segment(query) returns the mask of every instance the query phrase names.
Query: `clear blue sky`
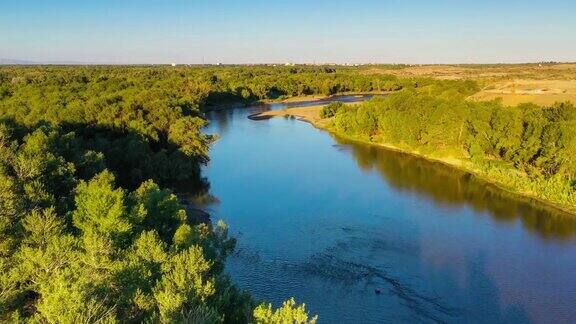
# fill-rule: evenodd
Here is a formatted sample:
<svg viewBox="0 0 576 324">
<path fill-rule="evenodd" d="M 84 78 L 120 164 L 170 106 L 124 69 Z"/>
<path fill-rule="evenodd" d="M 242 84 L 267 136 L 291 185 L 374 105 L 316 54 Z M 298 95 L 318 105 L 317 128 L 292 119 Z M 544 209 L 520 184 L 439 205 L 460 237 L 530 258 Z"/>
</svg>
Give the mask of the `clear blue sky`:
<svg viewBox="0 0 576 324">
<path fill-rule="evenodd" d="M 363 0 L 347 1 L 333 0 L 253 1 L 231 0 L 148 1 L 118 0 L 71 1 L 29 0 L 0 0 L 0 58 L 46 61 L 76 61 L 102 63 L 201 63 L 203 59 L 208 63 L 319 62 L 464 63 L 545 61 L 576 61 L 576 0 L 500 0 L 469 1 L 463 0 Z"/>
</svg>

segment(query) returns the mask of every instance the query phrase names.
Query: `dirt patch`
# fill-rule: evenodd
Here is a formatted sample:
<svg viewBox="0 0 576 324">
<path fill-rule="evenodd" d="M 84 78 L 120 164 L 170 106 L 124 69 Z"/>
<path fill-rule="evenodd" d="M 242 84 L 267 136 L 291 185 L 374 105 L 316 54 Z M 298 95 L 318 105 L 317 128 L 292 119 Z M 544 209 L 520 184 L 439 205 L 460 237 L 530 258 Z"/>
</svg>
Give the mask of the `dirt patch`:
<svg viewBox="0 0 576 324">
<path fill-rule="evenodd" d="M 399 77 L 426 77 L 447 80 L 462 80 L 467 79 L 476 80 L 482 88 L 480 92 L 469 98 L 481 101 L 501 98 L 506 105 L 516 105 L 522 103 L 534 103 L 538 105 L 548 106 L 558 102 L 570 101 L 576 103 L 576 63 L 564 63 L 562 64 L 506 64 L 484 65 L 415 65 L 398 68 L 375 67 L 367 69 L 362 73 L 369 74 L 390 74 Z"/>
<path fill-rule="evenodd" d="M 430 77 L 440 79 L 472 79 L 486 81 L 498 81 L 520 79 L 547 80 L 574 80 L 576 73 L 576 63 L 565 63 L 563 64 L 506 64 L 484 65 L 411 65 L 400 68 L 392 68 L 376 67 L 365 70 L 364 74 L 389 74 L 401 77 Z"/>
<path fill-rule="evenodd" d="M 253 120 L 264 120 L 269 119 L 275 117 L 294 117 L 320 127 L 324 125 L 329 120 L 320 118 L 320 112 L 325 105 L 316 105 L 318 106 L 300 107 L 296 107 L 278 110 L 272 110 L 259 113 L 247 117 Z"/>
<path fill-rule="evenodd" d="M 471 99 L 480 101 L 493 100 L 498 98 L 502 99 L 504 104 L 513 106 L 522 103 L 533 103 L 544 106 L 551 105 L 557 102 L 571 101 L 576 103 L 576 80 L 528 80 L 520 79 L 510 81 L 496 82 L 488 85 L 478 93 L 472 96 Z"/>
</svg>

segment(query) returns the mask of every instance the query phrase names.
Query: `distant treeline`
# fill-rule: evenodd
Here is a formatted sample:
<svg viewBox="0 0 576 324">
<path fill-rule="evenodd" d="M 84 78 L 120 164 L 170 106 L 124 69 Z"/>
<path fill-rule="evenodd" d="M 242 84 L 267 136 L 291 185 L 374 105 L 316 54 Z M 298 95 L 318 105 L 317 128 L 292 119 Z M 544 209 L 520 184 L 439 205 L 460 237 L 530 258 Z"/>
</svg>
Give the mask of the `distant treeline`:
<svg viewBox="0 0 576 324">
<path fill-rule="evenodd" d="M 4 67 L 0 69 L 0 98 L 14 102 L 21 100 L 32 106 L 39 104 L 36 100 L 48 99 L 42 103 L 62 109 L 80 103 L 95 104 L 96 98 L 125 102 L 131 99 L 137 103 L 139 99 L 134 98 L 135 94 L 166 101 L 169 105 L 187 107 L 199 105 L 204 106 L 220 105 L 232 102 L 241 102 L 248 103 L 260 100 L 277 99 L 307 95 L 331 95 L 344 92 L 364 92 L 397 90 L 402 88 L 404 81 L 389 75 L 365 73 L 356 68 L 336 67 L 267 67 L 263 66 L 211 67 L 48 67 Z M 102 94 L 106 94 L 108 98 L 102 98 Z M 66 109 L 60 114 L 68 114 Z"/>
<path fill-rule="evenodd" d="M 516 107 L 506 107 L 499 101 L 477 102 L 466 99 L 478 90 L 476 83 L 469 81 L 432 81 L 427 84 L 420 84 L 384 98 L 377 98 L 365 103 L 349 107 L 325 107 L 323 115 L 334 116 L 330 129 L 337 133 L 368 142 L 384 144 L 436 158 L 460 161 L 464 167 L 511 190 L 549 201 L 576 211 L 576 109 L 572 103 L 558 103 L 549 107 L 540 107 L 533 104 L 522 104 Z"/>
<path fill-rule="evenodd" d="M 209 68 L 135 67 L 49 67 L 5 67 L 0 69 L 0 117 L 12 119 L 15 123 L 34 129 L 43 124 L 55 126 L 84 140 L 77 144 L 92 152 L 92 159 L 100 159 L 99 152 L 107 156 L 107 164 L 118 170 L 116 177 L 119 184 L 134 187 L 148 179 L 153 179 L 161 185 L 171 185 L 177 181 L 199 180 L 198 164 L 206 161 L 210 137 L 203 135 L 199 131 L 204 124 L 200 110 L 209 109 L 213 106 L 240 102 L 247 104 L 255 101 L 316 94 L 329 95 L 344 92 L 364 92 L 398 90 L 404 87 L 405 82 L 390 76 L 380 75 L 365 75 L 353 69 L 326 67 L 216 67 Z"/>
<path fill-rule="evenodd" d="M 236 98 L 244 92 L 232 83 L 242 84 L 247 79 L 234 79 L 247 72 L 241 69 L 187 69 L 127 67 L 0 67 L 0 322 L 18 322 L 23 321 L 65 323 L 88 322 L 143 322 L 266 323 L 298 320 L 308 322 L 306 310 L 290 299 L 277 311 L 267 304 L 257 305 L 251 297 L 237 288 L 223 272 L 224 259 L 234 248 L 234 240 L 229 238 L 225 223 L 205 224 L 188 212 L 171 191 L 177 184 L 198 195 L 207 189 L 208 183 L 200 175 L 200 166 L 208 161 L 208 152 L 212 137 L 200 132 L 205 123 L 199 107 L 219 98 Z M 277 79 L 283 74 L 292 72 L 280 70 Z"/>
</svg>

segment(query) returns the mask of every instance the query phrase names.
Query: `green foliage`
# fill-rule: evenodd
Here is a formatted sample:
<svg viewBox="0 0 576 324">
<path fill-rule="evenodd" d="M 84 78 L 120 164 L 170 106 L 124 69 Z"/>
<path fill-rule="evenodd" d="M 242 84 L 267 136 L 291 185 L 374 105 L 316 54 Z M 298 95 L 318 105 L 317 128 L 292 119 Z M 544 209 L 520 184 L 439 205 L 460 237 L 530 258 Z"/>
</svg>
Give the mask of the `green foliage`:
<svg viewBox="0 0 576 324">
<path fill-rule="evenodd" d="M 89 183 L 81 182 L 78 187 L 75 199 L 76 203 L 76 208 L 73 214 L 73 221 L 75 226 L 84 232 L 94 231 L 95 233 L 118 240 L 131 231 L 133 222 L 130 220 L 130 216 L 127 212 L 124 189 L 114 189 L 114 178 L 112 174 L 108 172 L 104 172 L 94 177 Z"/>
<path fill-rule="evenodd" d="M 329 95 L 345 92 L 389 91 L 413 86 L 415 80 L 399 80 L 393 76 L 358 72 L 358 68 L 336 67 L 213 67 L 208 68 L 170 67 L 76 67 L 39 66 L 35 67 L 1 67 L 0 72 L 3 80 L 0 84 L 0 116 L 12 118 L 18 125 L 28 128 L 27 132 L 36 130 L 42 125 L 48 125 L 67 143 L 57 143 L 66 147 L 59 155 L 75 165 L 77 178 L 87 180 L 106 169 L 113 173 L 118 184 L 124 188 L 133 189 L 150 178 L 163 187 L 185 183 L 188 188 L 197 189 L 207 185 L 200 175 L 200 165 L 208 160 L 208 147 L 213 137 L 202 134 L 201 129 L 205 124 L 201 111 L 225 104 L 240 102 L 245 104 L 256 101 L 314 94 Z M 46 206 L 52 205 L 54 197 L 37 182 L 31 182 L 26 184 L 28 193 L 40 191 L 41 195 L 32 198 Z M 36 165 L 27 165 L 23 159 L 23 172 Z M 31 159 L 30 163 L 42 163 Z"/>
<path fill-rule="evenodd" d="M 389 97 L 350 107 L 332 103 L 322 110 L 322 118 L 333 118 L 335 129 L 350 136 L 474 160 L 476 166 L 491 176 L 508 179 L 511 186 L 526 184 L 518 174 L 529 176 L 531 189 L 556 198 L 561 187 L 563 200 L 572 200 L 576 165 L 573 108 L 561 105 L 547 108 L 527 107 L 510 110 L 497 102 L 472 104 L 464 99 L 479 89 L 474 82 L 401 79 L 389 75 L 373 74 L 369 69 L 326 66 L 318 67 L 104 67 L 38 67 L 0 67 L 0 321 L 16 320 L 40 322 L 218 322 L 241 323 L 256 321 L 262 323 L 311 322 L 303 306 L 296 306 L 292 299 L 277 310 L 263 304 L 254 311 L 252 297 L 237 288 L 223 272 L 225 259 L 236 246 L 225 223 L 205 224 L 196 222 L 169 188 L 185 188 L 193 193 L 205 190 L 208 185 L 201 175 L 201 166 L 208 162 L 209 146 L 215 137 L 201 133 L 205 124 L 203 111 L 225 104 L 280 99 L 297 96 L 405 90 Z M 492 166 L 494 161 L 503 162 L 508 168 Z"/>
<path fill-rule="evenodd" d="M 162 278 L 154 290 L 154 296 L 158 304 L 161 319 L 167 322 L 171 321 L 182 310 L 184 305 L 188 303 L 194 305 L 204 303 L 208 297 L 212 296 L 215 292 L 214 282 L 213 278 L 207 278 L 211 267 L 211 263 L 205 259 L 201 248 L 196 245 L 171 257 L 171 259 L 164 263 L 162 269 L 163 274 Z"/>
<path fill-rule="evenodd" d="M 465 99 L 478 88 L 472 81 L 427 81 L 384 98 L 376 98 L 368 102 L 338 110 L 330 128 L 337 133 L 362 140 L 389 145 L 441 159 L 456 159 L 463 161 L 465 167 L 492 181 L 496 181 L 508 189 L 540 198 L 572 209 L 576 209 L 576 194 L 573 184 L 576 178 L 576 109 L 571 103 L 559 103 L 549 107 L 539 107 L 532 104 L 524 104 L 517 107 L 504 107 L 500 101 L 484 102 L 473 102 Z"/>
<path fill-rule="evenodd" d="M 64 234 L 66 227 L 64 223 L 55 212 L 54 208 L 49 208 L 42 211 L 35 209 L 22 220 L 22 224 L 24 231 L 28 234 L 23 239 L 23 243 L 29 246 L 40 247 L 46 247 L 52 238 L 58 237 Z"/>
<path fill-rule="evenodd" d="M 317 315 L 309 319 L 309 315 L 306 311 L 304 304 L 297 306 L 295 300 L 292 298 L 283 303 L 283 304 L 279 309 L 273 310 L 271 304 L 262 304 L 255 308 L 254 313 L 255 322 L 259 324 L 282 324 L 289 323 L 308 324 L 306 323 L 314 324 L 317 320 Z"/>
<path fill-rule="evenodd" d="M 223 272 L 224 259 L 233 248 L 235 241 L 228 237 L 225 223 L 205 224 L 193 222 L 172 191 L 161 186 L 183 184 L 192 192 L 205 190 L 207 184 L 200 174 L 200 166 L 208 161 L 208 148 L 213 138 L 202 133 L 205 124 L 198 107 L 216 87 L 211 84 L 207 92 L 200 91 L 204 71 L 194 71 L 186 77 L 151 68 L 94 68 L 39 67 L 35 68 L 2 68 L 2 78 L 11 81 L 1 83 L 0 114 L 0 321 L 65 322 L 136 322 L 145 321 L 184 322 L 192 320 L 243 323 L 251 321 L 253 302 L 249 295 L 237 289 Z M 246 98 L 252 91 L 241 91 Z"/>
<path fill-rule="evenodd" d="M 116 187 L 112 173 L 105 171 L 86 182 L 82 180 L 71 194 L 75 196 L 75 205 L 71 213 L 71 222 L 57 213 L 55 208 L 33 209 L 20 220 L 21 236 L 13 233 L 12 240 L 18 242 L 10 255 L 0 259 L 0 309 L 3 316 L 15 311 L 25 318 L 50 322 L 104 321 L 157 319 L 165 323 L 202 315 L 222 321 L 229 317 L 244 322 L 249 321 L 252 301 L 239 294 L 222 273 L 223 259 L 231 247 L 223 224 L 211 225 L 189 223 L 184 210 L 173 194 L 150 181 L 131 192 Z M 186 229 L 188 239 L 175 245 L 170 234 L 180 232 L 175 229 Z M 156 229 L 165 231 L 165 236 L 159 235 Z M 34 305 L 30 311 L 24 305 Z"/>
<path fill-rule="evenodd" d="M 345 105 L 341 102 L 333 102 L 323 107 L 321 111 L 320 112 L 320 117 L 323 118 L 329 118 L 335 116 L 338 110 L 342 109 Z"/>
<path fill-rule="evenodd" d="M 207 307 L 203 305 L 196 305 L 187 310 L 182 312 L 176 316 L 172 322 L 179 323 L 210 324 L 223 322 L 222 321 L 217 312 L 217 311 L 212 308 Z M 232 320 L 231 323 L 235 323 Z"/>
</svg>

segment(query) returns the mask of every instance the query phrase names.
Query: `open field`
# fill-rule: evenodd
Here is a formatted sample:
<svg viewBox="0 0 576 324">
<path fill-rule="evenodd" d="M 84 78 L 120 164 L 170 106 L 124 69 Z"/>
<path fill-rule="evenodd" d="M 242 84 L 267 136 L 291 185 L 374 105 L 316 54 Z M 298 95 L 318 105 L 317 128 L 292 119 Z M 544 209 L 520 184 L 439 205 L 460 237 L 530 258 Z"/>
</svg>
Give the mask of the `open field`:
<svg viewBox="0 0 576 324">
<path fill-rule="evenodd" d="M 496 82 L 487 86 L 478 93 L 472 96 L 471 99 L 478 100 L 491 100 L 501 98 L 506 105 L 515 105 L 529 102 L 544 106 L 554 104 L 555 102 L 570 101 L 576 102 L 576 80 L 535 80 L 517 79 L 512 81 Z"/>
<path fill-rule="evenodd" d="M 488 80 L 525 79 L 544 80 L 548 79 L 567 80 L 572 80 L 576 78 L 576 63 L 564 63 L 562 64 L 508 64 L 486 65 L 421 65 L 407 66 L 403 68 L 396 68 L 376 67 L 366 70 L 365 73 L 370 74 L 374 73 L 389 74 L 401 77 L 431 77 L 441 79 L 465 79 Z"/>
<path fill-rule="evenodd" d="M 409 66 L 398 69 L 376 68 L 366 70 L 364 73 L 371 74 L 390 74 L 400 77 L 428 77 L 449 80 L 472 79 L 478 81 L 482 88 L 480 92 L 470 98 L 474 100 L 493 100 L 501 97 L 505 105 L 515 105 L 528 102 L 540 105 L 550 105 L 559 101 L 569 101 L 576 102 L 576 64 L 572 63 L 564 64 L 526 64 L 504 65 L 427 65 Z"/>
</svg>

